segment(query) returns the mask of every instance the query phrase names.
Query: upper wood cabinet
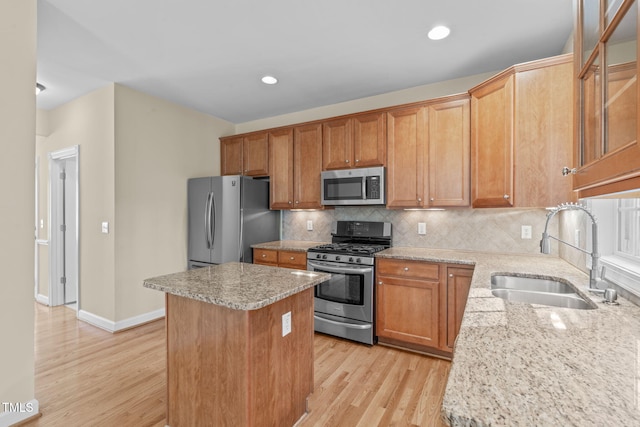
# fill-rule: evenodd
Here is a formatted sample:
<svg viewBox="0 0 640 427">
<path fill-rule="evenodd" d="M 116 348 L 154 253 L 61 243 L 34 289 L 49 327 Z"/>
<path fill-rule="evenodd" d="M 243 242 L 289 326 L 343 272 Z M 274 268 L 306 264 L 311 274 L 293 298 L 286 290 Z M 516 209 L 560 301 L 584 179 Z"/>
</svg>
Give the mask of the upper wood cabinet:
<svg viewBox="0 0 640 427">
<path fill-rule="evenodd" d="M 269 172 L 268 159 L 269 159 L 268 142 L 268 132 L 262 132 L 240 137 L 220 138 L 221 156 L 221 175 L 269 176 Z"/>
<path fill-rule="evenodd" d="M 423 205 L 424 197 L 424 166 L 426 139 L 427 114 L 425 108 L 421 106 L 417 106 L 409 108 L 394 110 L 387 112 L 388 141 L 387 174 L 387 207 L 419 207 Z"/>
<path fill-rule="evenodd" d="M 322 131 L 323 141 L 323 170 L 342 169 L 364 167 L 383 166 L 386 161 L 386 118 L 385 113 L 373 113 L 350 116 L 324 122 Z"/>
<path fill-rule="evenodd" d="M 620 0 L 600 8 L 601 2 L 578 0 L 575 39 L 575 89 L 577 96 L 575 155 L 573 182 L 574 189 L 580 190 L 580 196 L 592 196 L 640 188 L 640 145 L 638 141 L 638 99 L 640 95 L 637 79 L 637 69 L 638 1 Z"/>
<path fill-rule="evenodd" d="M 470 206 L 470 98 L 466 95 L 459 98 L 428 105 L 428 122 L 427 141 L 428 151 L 427 172 L 428 182 L 424 188 L 428 189 L 425 206 L 434 207 L 459 207 Z"/>
<path fill-rule="evenodd" d="M 514 66 L 471 90 L 471 198 L 473 207 L 545 207 L 572 200 L 571 181 L 562 175 L 562 168 L 572 163 L 572 125 L 571 55 L 564 55 Z"/>
<path fill-rule="evenodd" d="M 294 127 L 294 209 L 317 209 L 322 208 L 321 199 L 322 144 L 322 126 L 319 124 L 312 124 L 308 125 Z"/>
<path fill-rule="evenodd" d="M 221 175 L 238 175 L 242 174 L 243 168 L 242 160 L 243 152 L 243 137 L 231 137 L 227 138 L 220 138 L 221 162 Z"/>
<path fill-rule="evenodd" d="M 287 128 L 269 132 L 269 150 L 270 182 L 270 205 L 271 209 L 289 209 L 293 208 L 294 193 L 294 157 L 293 128 Z"/>
<path fill-rule="evenodd" d="M 322 209 L 320 191 L 320 179 L 322 164 L 322 128 L 320 124 L 314 124 L 276 130 L 269 133 L 270 197 L 271 209 Z"/>
<path fill-rule="evenodd" d="M 468 94 L 444 98 L 409 108 L 393 110 L 387 113 L 388 137 L 387 206 L 392 208 L 401 207 L 415 208 L 428 207 L 469 206 L 470 111 Z"/>
</svg>

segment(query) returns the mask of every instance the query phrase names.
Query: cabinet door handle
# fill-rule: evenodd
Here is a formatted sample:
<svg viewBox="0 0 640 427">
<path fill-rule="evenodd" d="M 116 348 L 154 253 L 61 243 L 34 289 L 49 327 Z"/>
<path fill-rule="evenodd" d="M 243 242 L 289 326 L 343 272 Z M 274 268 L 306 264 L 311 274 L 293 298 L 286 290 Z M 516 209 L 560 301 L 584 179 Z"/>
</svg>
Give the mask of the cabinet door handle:
<svg viewBox="0 0 640 427">
<path fill-rule="evenodd" d="M 423 200 L 420 198 L 418 198 L 417 201 L 420 202 Z"/>
<path fill-rule="evenodd" d="M 453 278 L 454 276 L 451 272 L 449 275 L 450 278 Z"/>
<path fill-rule="evenodd" d="M 266 254 L 262 254 L 262 258 L 266 258 Z"/>
<path fill-rule="evenodd" d="M 292 201 L 288 201 L 288 204 L 292 204 Z"/>
<path fill-rule="evenodd" d="M 295 204 L 299 204 L 299 201 L 297 200 L 296 199 Z"/>
<path fill-rule="evenodd" d="M 404 271 L 409 271 L 409 268 L 408 267 L 404 267 Z"/>
<path fill-rule="evenodd" d="M 430 198 L 430 201 L 433 202 L 435 200 L 432 196 L 432 198 Z"/>
<path fill-rule="evenodd" d="M 291 256 L 290 259 L 291 260 L 295 260 L 295 257 Z"/>
<path fill-rule="evenodd" d="M 507 198 L 508 200 L 510 196 L 507 194 L 506 194 L 502 197 L 506 200 Z"/>
<path fill-rule="evenodd" d="M 383 285 L 383 282 L 381 281 L 378 282 L 379 285 Z"/>
<path fill-rule="evenodd" d="M 345 159 L 345 163 L 349 163 L 349 162 L 348 158 L 346 161 Z"/>
<path fill-rule="evenodd" d="M 355 161 L 356 163 L 360 163 L 358 162 L 361 160 L 357 159 Z"/>
</svg>

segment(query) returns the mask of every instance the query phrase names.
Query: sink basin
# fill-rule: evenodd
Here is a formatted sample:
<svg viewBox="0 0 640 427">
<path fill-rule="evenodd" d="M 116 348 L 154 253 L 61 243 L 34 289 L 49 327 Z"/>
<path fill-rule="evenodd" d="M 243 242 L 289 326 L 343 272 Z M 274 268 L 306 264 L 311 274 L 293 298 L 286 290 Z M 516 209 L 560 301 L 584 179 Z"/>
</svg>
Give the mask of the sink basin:
<svg viewBox="0 0 640 427">
<path fill-rule="evenodd" d="M 493 295 L 509 301 L 577 309 L 596 309 L 596 305 L 580 296 L 572 286 L 568 283 L 555 279 L 507 275 L 493 275 L 491 279 L 491 287 Z"/>
</svg>

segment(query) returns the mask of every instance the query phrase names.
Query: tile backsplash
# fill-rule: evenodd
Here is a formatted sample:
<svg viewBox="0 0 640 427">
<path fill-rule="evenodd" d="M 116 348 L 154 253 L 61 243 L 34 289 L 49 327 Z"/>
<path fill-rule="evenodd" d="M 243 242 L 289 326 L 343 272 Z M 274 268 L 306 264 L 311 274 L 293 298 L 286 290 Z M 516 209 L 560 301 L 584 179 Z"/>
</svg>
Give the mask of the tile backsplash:
<svg viewBox="0 0 640 427">
<path fill-rule="evenodd" d="M 321 211 L 283 211 L 282 220 L 282 239 L 292 240 L 331 241 L 331 222 L 338 220 L 382 221 L 392 223 L 393 246 L 400 246 L 519 253 L 539 253 L 539 243 L 545 224 L 547 211 L 542 209 L 451 209 L 440 211 L 410 211 L 368 207 L 337 207 L 333 210 Z M 530 225 L 532 229 L 532 239 L 521 239 L 521 225 Z M 558 221 L 552 221 L 549 230 L 552 235 L 557 235 Z M 420 221 L 426 223 L 426 235 L 417 234 Z M 313 231 L 307 231 L 307 220 L 313 221 Z"/>
</svg>

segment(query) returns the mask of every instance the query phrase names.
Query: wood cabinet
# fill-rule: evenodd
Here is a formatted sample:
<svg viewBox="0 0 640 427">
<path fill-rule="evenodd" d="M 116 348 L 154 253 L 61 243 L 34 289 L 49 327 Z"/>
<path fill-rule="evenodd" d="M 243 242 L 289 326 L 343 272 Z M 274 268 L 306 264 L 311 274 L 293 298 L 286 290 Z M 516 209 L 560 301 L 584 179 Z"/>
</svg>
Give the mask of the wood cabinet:
<svg viewBox="0 0 640 427">
<path fill-rule="evenodd" d="M 268 138 L 268 132 L 259 132 L 242 137 L 220 138 L 221 156 L 221 175 L 269 176 L 269 172 L 268 159 L 269 161 Z"/>
<path fill-rule="evenodd" d="M 307 270 L 307 263 L 306 252 L 279 250 L 269 249 L 253 248 L 253 263 L 258 264 L 282 267 L 303 270 Z"/>
<path fill-rule="evenodd" d="M 243 168 L 242 160 L 243 152 L 243 137 L 232 137 L 228 138 L 220 138 L 221 162 L 221 175 L 238 175 L 242 174 Z"/>
<path fill-rule="evenodd" d="M 293 128 L 287 128 L 269 132 L 269 155 L 270 177 L 270 205 L 271 209 L 291 209 L 293 206 L 293 151 L 294 147 L 293 142 Z"/>
<path fill-rule="evenodd" d="M 469 97 L 465 96 L 439 102 L 428 106 L 428 121 L 427 142 L 428 150 L 427 173 L 428 183 L 424 186 L 429 190 L 425 197 L 425 207 L 464 207 L 470 205 L 470 102 Z"/>
<path fill-rule="evenodd" d="M 388 149 L 387 186 L 387 207 L 419 207 L 423 205 L 424 195 L 424 162 L 425 154 L 427 117 L 425 108 L 421 106 L 394 110 L 387 112 L 387 137 Z"/>
<path fill-rule="evenodd" d="M 270 189 L 270 209 L 322 209 L 320 191 L 320 179 L 322 164 L 322 127 L 318 124 L 276 130 L 269 133 L 269 157 L 271 184 Z"/>
<path fill-rule="evenodd" d="M 447 265 L 447 334 L 446 345 L 449 350 L 453 351 L 455 340 L 459 332 L 470 288 L 474 268 L 465 266 L 457 266 Z"/>
<path fill-rule="evenodd" d="M 321 199 L 322 144 L 322 126 L 319 124 L 310 124 L 312 125 L 298 126 L 294 128 L 294 200 L 293 207 L 296 209 L 317 209 L 322 208 Z"/>
<path fill-rule="evenodd" d="M 387 206 L 393 208 L 414 208 L 464 206 L 469 206 L 470 142 L 470 109 L 469 98 L 466 94 L 443 98 L 410 108 L 394 110 L 387 112 L 388 138 Z"/>
<path fill-rule="evenodd" d="M 327 121 L 322 123 L 323 170 L 342 169 L 362 167 L 383 166 L 386 161 L 386 118 L 385 113 L 373 113 L 356 115 Z"/>
<path fill-rule="evenodd" d="M 376 259 L 376 333 L 379 342 L 445 357 L 451 356 L 455 339 L 459 331 L 473 271 L 472 267 L 459 265 L 395 259 Z"/>
<path fill-rule="evenodd" d="M 577 3 L 577 26 L 574 41 L 575 61 L 574 86 L 577 97 L 576 105 L 578 112 L 575 116 L 576 129 L 575 138 L 575 173 L 573 177 L 573 188 L 579 191 L 579 197 L 588 197 L 640 188 L 640 144 L 638 140 L 638 127 L 639 113 L 637 104 L 640 96 L 640 88 L 637 84 L 637 71 L 638 1 L 622 0 L 614 3 L 613 7 L 600 7 L 601 3 L 582 0 Z"/>
<path fill-rule="evenodd" d="M 571 54 L 555 57 L 514 66 L 470 90 L 471 98 L 471 198 L 473 207 L 546 207 L 573 200 L 571 181 L 561 174 L 563 167 L 572 164 L 572 125 Z"/>
</svg>

